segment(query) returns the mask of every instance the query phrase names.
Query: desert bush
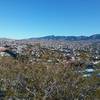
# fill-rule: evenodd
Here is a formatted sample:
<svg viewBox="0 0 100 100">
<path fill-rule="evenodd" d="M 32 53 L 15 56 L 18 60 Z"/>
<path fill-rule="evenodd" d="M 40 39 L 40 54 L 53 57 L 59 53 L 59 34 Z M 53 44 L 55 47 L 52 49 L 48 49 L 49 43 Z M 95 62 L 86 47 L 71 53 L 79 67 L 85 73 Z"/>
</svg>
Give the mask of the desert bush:
<svg viewBox="0 0 100 100">
<path fill-rule="evenodd" d="M 56 64 L 57 63 L 50 64 L 45 62 L 45 63 L 41 61 L 42 62 L 31 62 L 30 64 L 30 59 L 24 58 L 14 59 L 7 57 L 3 57 L 0 61 L 0 91 L 2 95 L 0 96 L 5 100 L 99 100 L 100 98 L 100 86 L 99 81 L 100 83 L 100 78 L 96 78 L 95 76 L 90 78 L 83 78 L 82 75 L 77 72 L 75 67 L 73 63 L 72 66 L 65 67 L 65 65 L 60 62 Z M 21 57 L 23 56 L 18 56 Z M 23 60 L 18 60 L 21 59 Z M 28 56 L 27 54 L 26 56 Z"/>
</svg>

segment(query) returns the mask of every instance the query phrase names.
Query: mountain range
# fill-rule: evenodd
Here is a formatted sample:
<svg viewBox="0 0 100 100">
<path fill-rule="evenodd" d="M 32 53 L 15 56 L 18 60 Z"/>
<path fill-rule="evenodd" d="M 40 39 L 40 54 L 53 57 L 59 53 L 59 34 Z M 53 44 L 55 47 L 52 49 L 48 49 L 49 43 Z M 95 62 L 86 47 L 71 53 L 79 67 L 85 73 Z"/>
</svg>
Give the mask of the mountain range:
<svg viewBox="0 0 100 100">
<path fill-rule="evenodd" d="M 41 37 L 35 38 L 21 39 L 22 40 L 30 40 L 28 41 L 35 40 L 56 40 L 54 41 L 59 40 L 57 41 L 61 40 L 74 41 L 88 40 L 95 40 L 93 41 L 97 40 L 100 40 L 100 34 L 93 34 L 95 35 L 87 36 L 56 36 L 52 35 Z M 6 41 L 4 40 L 9 41 L 13 40 L 15 39 L 2 38 L 0 38 L 0 41 Z"/>
<path fill-rule="evenodd" d="M 74 41 L 87 40 L 100 40 L 100 34 L 93 34 L 95 35 L 87 36 L 55 36 L 53 35 L 47 36 L 36 38 L 31 38 L 27 40 L 35 40 L 33 39 L 40 40 L 63 40 Z"/>
</svg>

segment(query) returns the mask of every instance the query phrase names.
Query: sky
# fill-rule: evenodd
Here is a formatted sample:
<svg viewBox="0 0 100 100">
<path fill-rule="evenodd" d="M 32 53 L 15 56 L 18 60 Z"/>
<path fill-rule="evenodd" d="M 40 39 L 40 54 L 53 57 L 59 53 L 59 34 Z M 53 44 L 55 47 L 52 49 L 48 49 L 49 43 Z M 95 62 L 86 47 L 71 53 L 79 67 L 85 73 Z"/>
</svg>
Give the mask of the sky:
<svg viewBox="0 0 100 100">
<path fill-rule="evenodd" d="M 0 0 L 0 38 L 2 37 L 18 39 L 34 37 L 40 37 L 49 35 L 62 36 L 60 35 L 69 36 L 76 35 L 74 36 L 84 35 L 88 36 L 94 34 L 99 34 L 100 32 L 100 0 Z"/>
</svg>

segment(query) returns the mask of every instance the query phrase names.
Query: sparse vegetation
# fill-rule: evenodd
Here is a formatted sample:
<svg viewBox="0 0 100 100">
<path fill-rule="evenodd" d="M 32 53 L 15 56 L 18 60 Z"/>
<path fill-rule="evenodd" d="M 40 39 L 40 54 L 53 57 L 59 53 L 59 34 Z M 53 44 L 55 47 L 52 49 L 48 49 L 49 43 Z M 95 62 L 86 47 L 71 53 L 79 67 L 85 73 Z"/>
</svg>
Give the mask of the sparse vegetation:
<svg viewBox="0 0 100 100">
<path fill-rule="evenodd" d="M 0 94 L 1 99 L 6 100 L 99 100 L 100 98 L 100 78 L 94 76 L 89 78 L 84 78 L 79 72 L 78 74 L 77 70 L 80 66 L 81 68 L 80 64 L 76 63 L 71 63 L 67 64 L 63 63 L 64 57 L 62 54 L 55 52 L 57 51 L 52 51 L 45 49 L 39 48 L 39 52 L 41 56 L 38 57 L 37 60 L 30 61 L 31 56 L 30 55 L 29 49 L 27 48 L 25 55 L 19 55 L 17 60 L 9 57 L 1 57 L 0 60 Z M 59 57 L 59 60 L 61 61 L 56 62 Z M 51 62 L 47 62 L 50 58 Z"/>
</svg>

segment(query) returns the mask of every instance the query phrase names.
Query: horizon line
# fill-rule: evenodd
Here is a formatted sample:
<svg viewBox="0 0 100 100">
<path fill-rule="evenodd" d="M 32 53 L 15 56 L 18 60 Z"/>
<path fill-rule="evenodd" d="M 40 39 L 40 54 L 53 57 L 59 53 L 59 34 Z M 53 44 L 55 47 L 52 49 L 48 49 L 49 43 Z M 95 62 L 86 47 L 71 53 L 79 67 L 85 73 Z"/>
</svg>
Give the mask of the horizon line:
<svg viewBox="0 0 100 100">
<path fill-rule="evenodd" d="M 17 40 L 28 39 L 35 38 L 33 39 L 39 38 L 51 36 L 58 37 L 72 37 L 70 36 L 79 37 L 85 36 L 83 37 L 89 37 L 95 35 L 100 35 L 100 34 L 98 34 L 94 33 L 96 34 L 86 35 L 52 35 L 54 34 L 50 35 L 39 36 L 33 37 L 35 36 L 31 37 L 33 36 L 26 38 L 16 38 L 4 37 L 0 37 L 0 39 L 6 39 Z"/>
</svg>

